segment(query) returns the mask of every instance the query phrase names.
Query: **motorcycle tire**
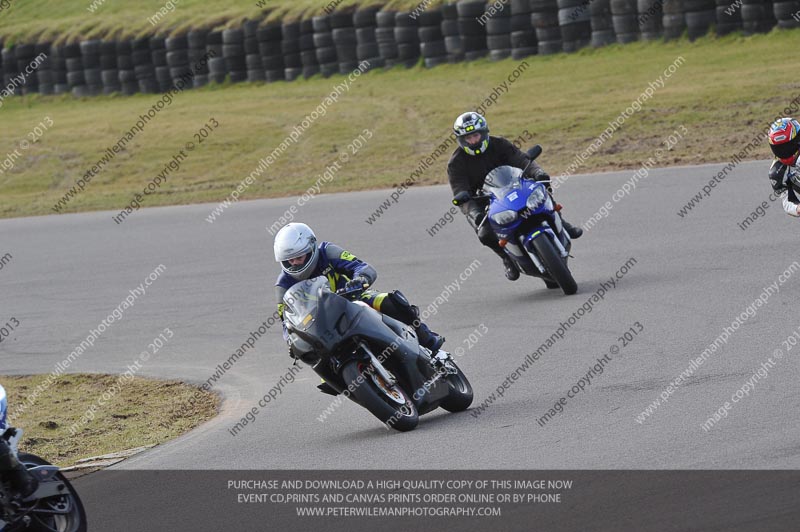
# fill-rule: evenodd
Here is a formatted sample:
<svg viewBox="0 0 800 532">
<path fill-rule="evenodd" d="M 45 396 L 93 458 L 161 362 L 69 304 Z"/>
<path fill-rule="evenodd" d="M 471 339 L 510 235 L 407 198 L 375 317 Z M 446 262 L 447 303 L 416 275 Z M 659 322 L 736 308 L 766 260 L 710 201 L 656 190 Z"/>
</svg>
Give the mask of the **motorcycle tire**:
<svg viewBox="0 0 800 532">
<path fill-rule="evenodd" d="M 86 514 L 81 499 L 71 484 L 60 472 L 56 474 L 56 478 L 66 486 L 66 494 L 38 500 L 33 510 L 28 514 L 32 519 L 30 526 L 23 529 L 27 532 L 34 532 L 55 530 L 59 532 L 86 532 L 87 528 Z M 38 456 L 24 453 L 19 453 L 19 460 L 29 469 L 38 466 L 51 464 Z M 63 505 L 68 497 L 71 509 L 68 514 L 61 514 L 47 513 L 49 510 L 40 513 L 35 510 L 44 505 Z M 14 527 L 10 527 L 8 531 L 14 531 Z"/>
<path fill-rule="evenodd" d="M 341 373 L 344 382 L 348 384 L 348 389 L 351 389 L 354 400 L 369 411 L 384 424 L 396 430 L 403 432 L 413 430 L 418 425 L 419 415 L 416 407 L 406 393 L 401 387 L 395 386 L 396 391 L 401 394 L 405 402 L 402 406 L 390 400 L 383 391 L 379 389 L 370 376 L 366 375 L 361 377 L 362 373 L 366 368 L 363 362 L 357 361 L 351 361 L 342 368 Z"/>
<path fill-rule="evenodd" d="M 458 412 L 466 410 L 472 403 L 474 394 L 471 384 L 462 370 L 458 367 L 454 361 L 449 362 L 456 368 L 457 374 L 449 374 L 446 379 L 450 390 L 448 397 L 441 402 L 440 406 L 445 410 L 451 412 Z"/>
<path fill-rule="evenodd" d="M 552 242 L 545 234 L 540 237 L 533 239 L 532 244 L 550 275 L 560 286 L 565 295 L 571 295 L 576 293 L 577 289 L 577 284 L 564 261 L 557 252 Z"/>
</svg>

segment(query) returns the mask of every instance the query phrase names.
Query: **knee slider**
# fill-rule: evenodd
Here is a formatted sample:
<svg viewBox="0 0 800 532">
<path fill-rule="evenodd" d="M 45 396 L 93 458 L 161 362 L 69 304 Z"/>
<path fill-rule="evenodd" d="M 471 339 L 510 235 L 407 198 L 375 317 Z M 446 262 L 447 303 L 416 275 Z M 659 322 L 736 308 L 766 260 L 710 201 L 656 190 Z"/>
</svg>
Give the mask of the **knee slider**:
<svg viewBox="0 0 800 532">
<path fill-rule="evenodd" d="M 381 311 L 385 314 L 407 324 L 412 323 L 418 316 L 418 311 L 417 307 L 411 305 L 405 296 L 401 292 L 396 290 L 387 294 L 381 305 Z"/>
</svg>

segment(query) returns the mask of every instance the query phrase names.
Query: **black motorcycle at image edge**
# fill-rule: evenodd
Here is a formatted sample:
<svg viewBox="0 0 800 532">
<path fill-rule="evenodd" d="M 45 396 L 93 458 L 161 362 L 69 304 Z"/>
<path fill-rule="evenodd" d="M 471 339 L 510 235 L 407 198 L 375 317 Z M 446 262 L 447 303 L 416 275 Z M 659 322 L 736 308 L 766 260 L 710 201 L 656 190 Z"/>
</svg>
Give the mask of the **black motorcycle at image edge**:
<svg viewBox="0 0 800 532">
<path fill-rule="evenodd" d="M 294 284 L 284 295 L 284 318 L 293 354 L 311 367 L 325 382 L 319 389 L 334 396 L 342 394 L 368 410 L 384 424 L 399 431 L 411 431 L 418 425 L 419 417 L 440 407 L 450 412 L 464 411 L 473 401 L 473 390 L 468 380 L 449 353 L 441 350 L 436 354 L 421 345 L 413 328 L 379 312 L 358 299 L 366 287 L 333 292 L 326 277 L 322 276 Z"/>
<path fill-rule="evenodd" d="M 461 206 L 470 200 L 485 206 L 485 216 L 478 226 L 489 223 L 506 255 L 515 263 L 521 273 L 541 278 L 549 289 L 561 288 L 565 295 L 571 295 L 577 292 L 577 284 L 567 264 L 572 244 L 571 239 L 563 226 L 560 214 L 560 207 L 549 194 L 545 185 L 549 180 L 538 181 L 524 177 L 525 170 L 510 166 L 500 166 L 488 172 L 481 190 L 474 196 L 465 191 L 456 194 L 452 201 L 454 205 Z M 538 144 L 526 152 L 532 161 L 541 154 L 542 148 Z"/>
<path fill-rule="evenodd" d="M 22 429 L 9 427 L 7 423 L 7 402 L 5 389 L 0 385 L 0 438 L 4 439 L 18 459 L 38 481 L 38 488 L 28 497 L 22 498 L 11 487 L 7 478 L 0 471 L 0 532 L 87 532 L 87 521 L 83 505 L 76 491 L 57 467 L 37 456 L 32 454 L 18 452 L 18 446 L 23 434 Z"/>
</svg>

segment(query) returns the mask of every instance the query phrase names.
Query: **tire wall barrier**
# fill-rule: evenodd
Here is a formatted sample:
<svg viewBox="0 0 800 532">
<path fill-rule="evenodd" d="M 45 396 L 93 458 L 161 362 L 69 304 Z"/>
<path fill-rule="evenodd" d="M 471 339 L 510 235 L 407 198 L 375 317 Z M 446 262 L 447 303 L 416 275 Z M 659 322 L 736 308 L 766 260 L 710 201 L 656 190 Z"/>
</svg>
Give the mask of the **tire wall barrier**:
<svg viewBox="0 0 800 532">
<path fill-rule="evenodd" d="M 209 83 L 272 82 L 319 76 L 348 75 L 366 60 L 370 69 L 421 64 L 428 69 L 438 65 L 487 58 L 492 61 L 574 51 L 587 46 L 599 47 L 614 43 L 681 38 L 697 39 L 712 30 L 721 36 L 736 31 L 751 34 L 771 31 L 774 27 L 792 29 L 800 27 L 800 0 L 603 0 L 460 0 L 428 9 L 422 3 L 410 12 L 398 12 L 374 6 L 332 12 L 298 20 L 271 21 L 247 20 L 239 27 L 220 30 L 199 29 L 178 35 L 155 35 L 133 39 L 111 40 L 96 39 L 57 44 L 51 42 L 17 43 L 6 48 L 0 39 L 0 80 L 4 94 L 71 94 L 78 97 L 117 93 L 125 94 L 166 92 L 177 85 L 201 88 Z"/>
</svg>

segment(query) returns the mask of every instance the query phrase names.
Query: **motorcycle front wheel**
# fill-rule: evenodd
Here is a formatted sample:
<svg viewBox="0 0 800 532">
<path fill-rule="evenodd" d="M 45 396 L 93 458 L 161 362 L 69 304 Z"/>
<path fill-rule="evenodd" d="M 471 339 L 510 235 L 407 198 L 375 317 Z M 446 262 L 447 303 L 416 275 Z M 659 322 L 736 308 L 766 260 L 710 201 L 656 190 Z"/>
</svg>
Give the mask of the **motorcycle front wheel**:
<svg viewBox="0 0 800 532">
<path fill-rule="evenodd" d="M 564 260 L 558 253 L 552 242 L 545 234 L 532 240 L 532 245 L 542 261 L 546 269 L 553 279 L 561 288 L 565 295 L 571 295 L 577 293 L 577 284 L 573 277 Z"/>
<path fill-rule="evenodd" d="M 360 361 L 355 360 L 346 364 L 341 371 L 343 379 L 352 393 L 356 402 L 368 410 L 383 423 L 392 428 L 399 431 L 411 431 L 418 425 L 419 415 L 415 405 L 399 385 L 389 386 L 371 366 Z"/>
<path fill-rule="evenodd" d="M 473 400 L 473 389 L 468 379 L 461 369 L 452 360 L 447 363 L 452 365 L 456 370 L 456 374 L 448 374 L 446 378 L 449 388 L 449 394 L 447 398 L 441 402 L 440 406 L 444 409 L 450 412 L 459 412 L 467 409 L 471 404 Z"/>
<path fill-rule="evenodd" d="M 31 506 L 28 515 L 31 519 L 30 526 L 26 528 L 9 528 L 9 532 L 23 531 L 28 532 L 86 532 L 87 527 L 85 510 L 77 493 L 71 484 L 61 473 L 57 473 L 55 478 L 66 486 L 65 494 L 40 499 L 30 502 Z M 52 464 L 35 455 L 20 452 L 19 459 L 28 469 L 38 466 Z"/>
</svg>

